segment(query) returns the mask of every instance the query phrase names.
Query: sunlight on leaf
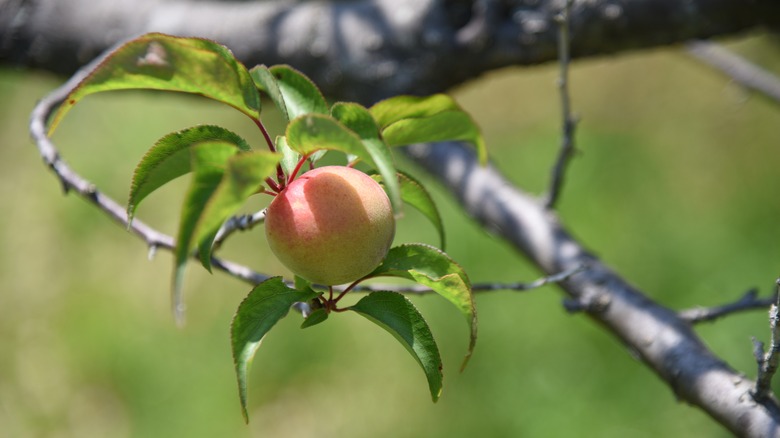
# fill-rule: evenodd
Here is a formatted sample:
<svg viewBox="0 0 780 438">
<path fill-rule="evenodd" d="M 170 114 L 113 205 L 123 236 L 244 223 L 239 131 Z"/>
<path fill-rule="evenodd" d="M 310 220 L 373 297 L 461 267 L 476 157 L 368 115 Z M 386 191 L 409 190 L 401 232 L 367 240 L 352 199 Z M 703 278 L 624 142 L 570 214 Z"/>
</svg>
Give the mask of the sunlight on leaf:
<svg viewBox="0 0 780 438">
<path fill-rule="evenodd" d="M 470 333 L 469 348 L 460 369 L 464 369 L 473 352 L 477 338 L 477 319 L 476 308 L 470 282 L 465 272 L 461 267 L 442 251 L 429 245 L 419 244 L 405 244 L 391 249 L 383 262 L 369 277 L 388 276 L 409 279 L 429 288 L 449 301 L 459 309 L 466 319 L 469 326 Z"/>
<path fill-rule="evenodd" d="M 303 155 L 320 150 L 335 150 L 358 156 L 374 166 L 373 159 L 365 148 L 357 134 L 347 128 L 342 124 L 330 116 L 309 114 L 294 119 L 287 127 L 286 133 L 287 143 L 290 148 Z"/>
<path fill-rule="evenodd" d="M 96 68 L 65 100 L 52 117 L 49 128 L 49 136 L 53 133 L 59 123 L 75 104 L 88 95 L 104 91 L 138 89 L 150 89 L 198 94 L 228 104 L 254 119 L 260 116 L 260 97 L 252 79 L 246 69 L 227 48 L 213 41 L 196 38 L 184 38 L 156 33 L 150 33 L 125 43 L 105 58 Z"/>
<path fill-rule="evenodd" d="M 406 96 L 396 96 L 377 103 L 369 109 L 379 125 L 383 137 L 388 146 L 397 146 L 417 143 L 460 140 L 472 143 L 477 151 L 479 159 L 482 164 L 487 163 L 487 151 L 479 128 L 467 113 L 449 96 L 442 94 L 438 94 L 426 97 Z"/>
<path fill-rule="evenodd" d="M 264 66 L 257 66 L 250 71 L 251 76 L 259 88 L 270 97 L 288 122 L 302 115 L 311 113 L 322 114 L 328 114 L 328 106 L 319 89 L 310 79 L 297 70 L 287 65 L 276 65 L 269 68 Z"/>
</svg>

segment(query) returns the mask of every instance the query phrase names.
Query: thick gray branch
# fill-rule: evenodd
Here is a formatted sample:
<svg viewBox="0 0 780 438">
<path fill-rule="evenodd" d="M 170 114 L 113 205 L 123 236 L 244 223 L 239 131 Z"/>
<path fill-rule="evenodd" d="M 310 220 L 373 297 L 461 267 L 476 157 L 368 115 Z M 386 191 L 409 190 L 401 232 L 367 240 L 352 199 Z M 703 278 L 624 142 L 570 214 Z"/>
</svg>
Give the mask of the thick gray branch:
<svg viewBox="0 0 780 438">
<path fill-rule="evenodd" d="M 247 65 L 289 63 L 309 74 L 326 93 L 341 99 L 369 102 L 391 95 L 405 93 L 429 93 L 441 91 L 491 70 L 511 65 L 527 65 L 556 60 L 556 27 L 554 18 L 563 5 L 560 1 L 458 0 L 373 0 L 341 2 L 238 1 L 102 0 L 0 0 L 0 63 L 32 66 L 68 75 L 118 41 L 148 31 L 212 38 L 230 47 Z M 776 0 L 591 0 L 574 2 L 571 18 L 572 55 L 577 58 L 732 34 L 764 26 L 780 26 L 780 3 Z"/>
<path fill-rule="evenodd" d="M 758 405 L 750 395 L 755 383 L 734 370 L 708 350 L 692 329 L 677 313 L 654 302 L 630 285 L 586 250 L 566 231 L 552 211 L 545 209 L 543 203 L 516 189 L 493 166 L 481 167 L 476 163 L 472 151 L 457 142 L 433 145 L 417 145 L 408 149 L 409 155 L 435 176 L 457 197 L 464 209 L 484 226 L 508 241 L 546 273 L 558 272 L 583 264 L 589 268 L 560 283 L 569 296 L 592 317 L 618 338 L 663 380 L 670 386 L 678 398 L 701 408 L 737 435 L 757 437 L 780 436 L 780 412 L 774 398 Z"/>
</svg>

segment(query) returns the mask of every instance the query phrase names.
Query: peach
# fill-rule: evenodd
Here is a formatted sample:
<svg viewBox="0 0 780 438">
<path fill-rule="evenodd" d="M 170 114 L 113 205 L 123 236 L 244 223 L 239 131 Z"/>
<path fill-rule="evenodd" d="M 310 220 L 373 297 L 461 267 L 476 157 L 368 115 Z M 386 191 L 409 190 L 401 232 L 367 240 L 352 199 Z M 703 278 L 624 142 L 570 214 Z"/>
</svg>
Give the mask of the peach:
<svg viewBox="0 0 780 438">
<path fill-rule="evenodd" d="M 266 237 L 271 249 L 280 261 L 295 274 L 315 284 L 328 285 L 344 284 L 360 279 L 376 268 L 388 252 L 395 233 L 395 220 L 389 199 L 381 186 L 369 176 L 359 170 L 342 166 L 326 166 L 305 173 L 291 183 L 275 197 L 268 207 L 265 220 Z"/>
</svg>

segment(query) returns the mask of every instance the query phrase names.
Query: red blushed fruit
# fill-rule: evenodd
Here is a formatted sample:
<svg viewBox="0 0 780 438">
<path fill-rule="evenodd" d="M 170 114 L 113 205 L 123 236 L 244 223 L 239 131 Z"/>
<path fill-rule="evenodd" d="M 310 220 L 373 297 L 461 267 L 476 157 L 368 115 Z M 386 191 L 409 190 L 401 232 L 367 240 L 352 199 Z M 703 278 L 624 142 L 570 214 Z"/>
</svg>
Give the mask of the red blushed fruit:
<svg viewBox="0 0 780 438">
<path fill-rule="evenodd" d="M 315 284 L 328 285 L 345 284 L 361 278 L 375 269 L 388 252 L 394 236 L 395 222 L 389 198 L 379 184 L 363 172 L 345 166 L 327 166 L 304 173 L 278 194 L 268 207 L 265 222 L 266 237 L 271 249 L 280 261 L 295 274 Z"/>
</svg>

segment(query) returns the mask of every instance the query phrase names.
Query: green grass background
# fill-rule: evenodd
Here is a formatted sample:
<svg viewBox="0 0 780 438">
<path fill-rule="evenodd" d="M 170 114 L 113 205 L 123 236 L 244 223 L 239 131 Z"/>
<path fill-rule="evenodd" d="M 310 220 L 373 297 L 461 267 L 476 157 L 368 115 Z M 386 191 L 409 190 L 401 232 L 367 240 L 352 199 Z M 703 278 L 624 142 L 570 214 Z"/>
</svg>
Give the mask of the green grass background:
<svg viewBox="0 0 780 438">
<path fill-rule="evenodd" d="M 553 285 L 527 293 L 494 292 L 477 297 L 481 338 L 467 371 L 456 372 L 467 343 L 467 329 L 456 309 L 434 296 L 413 299 L 434 329 L 445 363 L 445 390 L 439 403 L 431 403 L 424 377 L 411 357 L 388 334 L 355 315 L 343 314 L 304 332 L 297 313 L 282 321 L 268 336 L 250 369 L 250 425 L 242 422 L 228 339 L 230 317 L 250 287 L 222 274 L 209 275 L 193 263 L 185 283 L 188 324 L 177 329 L 169 310 L 170 254 L 162 252 L 149 262 L 145 246 L 86 202 L 63 193 L 55 177 L 44 167 L 27 134 L 28 114 L 36 101 L 64 80 L 44 74 L 0 69 L 0 327 L 0 437 L 93 437 L 349 437 L 596 436 L 600 437 L 729 436 L 697 409 L 676 401 L 673 393 L 623 347 L 583 315 L 569 315 L 561 308 L 562 293 Z M 578 154 L 572 163 L 560 205 L 563 221 L 579 239 L 649 296 L 675 309 L 731 301 L 752 285 L 768 295 L 780 270 L 780 171 L 780 108 L 762 97 L 753 96 L 676 48 L 575 62 L 572 68 L 573 106 L 582 119 L 577 132 Z M 160 93 L 119 92 L 89 97 L 67 117 L 54 137 L 68 163 L 109 194 L 123 202 L 135 163 L 155 140 L 168 132 L 203 122 L 235 129 L 256 146 L 262 141 L 248 118 L 200 98 Z M 535 194 L 543 191 L 559 142 L 559 101 L 555 85 L 556 65 L 495 71 L 452 92 L 481 125 L 494 161 L 511 180 Z M 451 256 L 466 268 L 474 282 L 529 281 L 540 275 L 520 255 L 462 215 L 451 198 L 434 184 L 430 187 L 444 212 Z M 756 375 L 750 336 L 768 339 L 767 314 L 759 310 L 696 328 L 711 349 L 749 377 Z M 223 254 L 268 273 L 287 273 L 268 252 L 261 228 L 230 240 Z M 138 216 L 170 233 L 174 232 L 185 179 L 149 197 Z M 762 38 L 748 38 L 730 46 L 776 72 L 780 70 L 777 48 Z M 411 211 L 400 224 L 397 240 L 436 243 L 435 229 Z M 268 111 L 269 124 L 278 131 L 278 115 Z"/>
</svg>

